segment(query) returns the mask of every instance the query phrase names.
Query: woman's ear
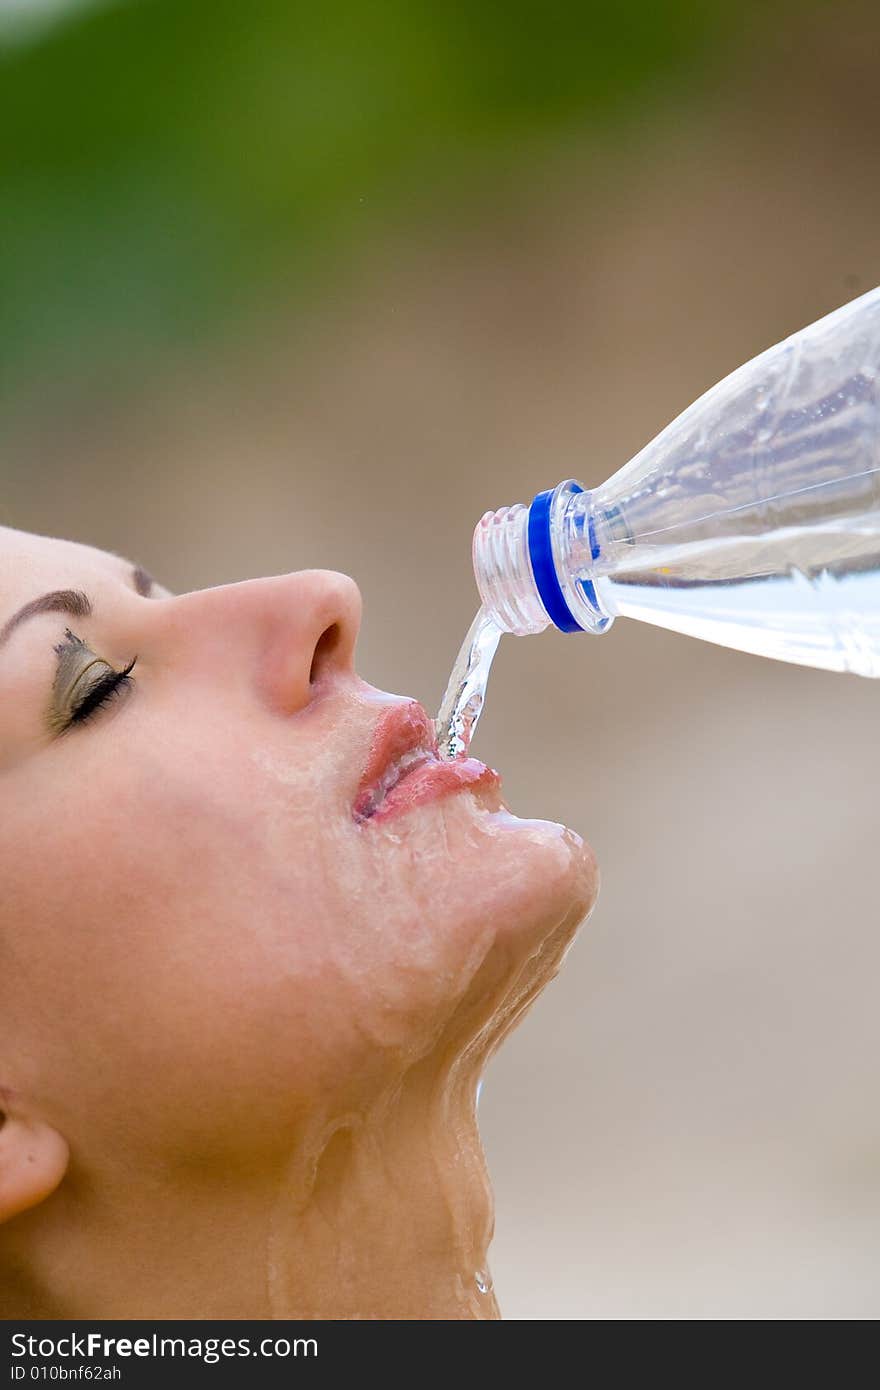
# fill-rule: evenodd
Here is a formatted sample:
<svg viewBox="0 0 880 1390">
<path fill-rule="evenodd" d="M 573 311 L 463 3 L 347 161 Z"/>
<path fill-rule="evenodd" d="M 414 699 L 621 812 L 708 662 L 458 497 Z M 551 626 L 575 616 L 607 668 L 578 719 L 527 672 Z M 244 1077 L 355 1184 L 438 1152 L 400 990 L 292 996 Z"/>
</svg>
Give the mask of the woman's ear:
<svg viewBox="0 0 880 1390">
<path fill-rule="evenodd" d="M 37 1205 L 55 1190 L 63 1178 L 68 1167 L 69 1153 L 67 1142 L 56 1130 L 41 1120 L 16 1114 L 12 1106 L 0 1111 L 0 1224 Z"/>
</svg>

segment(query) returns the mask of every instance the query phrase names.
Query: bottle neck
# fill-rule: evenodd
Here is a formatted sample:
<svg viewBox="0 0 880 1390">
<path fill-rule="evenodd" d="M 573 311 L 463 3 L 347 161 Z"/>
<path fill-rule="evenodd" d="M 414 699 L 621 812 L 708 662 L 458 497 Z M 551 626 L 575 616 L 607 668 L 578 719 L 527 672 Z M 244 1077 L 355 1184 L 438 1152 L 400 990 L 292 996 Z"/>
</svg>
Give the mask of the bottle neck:
<svg viewBox="0 0 880 1390">
<path fill-rule="evenodd" d="M 543 631 L 551 621 L 541 602 L 531 565 L 528 536 L 529 508 L 520 502 L 510 506 L 486 512 L 475 528 L 472 549 L 474 572 L 484 610 L 501 631 L 518 635 L 527 635 Z"/>
<path fill-rule="evenodd" d="M 609 626 L 613 618 L 603 607 L 591 575 L 598 553 L 592 520 L 591 497 L 575 480 L 566 480 L 555 489 L 537 494 L 529 508 L 520 503 L 485 514 L 475 529 L 473 541 L 474 572 L 485 612 L 502 631 L 520 635 L 538 633 L 552 623 L 560 630 L 602 632 Z"/>
</svg>

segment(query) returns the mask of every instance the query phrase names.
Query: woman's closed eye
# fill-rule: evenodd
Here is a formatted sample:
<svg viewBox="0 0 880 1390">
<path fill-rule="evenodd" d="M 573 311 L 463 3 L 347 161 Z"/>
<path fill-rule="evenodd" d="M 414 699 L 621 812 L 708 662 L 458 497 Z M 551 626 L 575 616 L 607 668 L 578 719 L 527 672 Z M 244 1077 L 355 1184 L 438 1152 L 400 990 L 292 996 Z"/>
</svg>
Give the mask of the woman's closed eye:
<svg viewBox="0 0 880 1390">
<path fill-rule="evenodd" d="M 71 710 L 68 728 L 71 724 L 84 722 L 94 715 L 97 710 L 122 693 L 126 686 L 132 684 L 130 673 L 137 658 L 135 658 L 119 673 L 109 667 L 89 688 Z"/>
<path fill-rule="evenodd" d="M 75 725 L 84 723 L 133 684 L 130 674 L 138 657 L 134 658 L 119 672 L 107 662 L 93 653 L 81 639 L 67 629 L 64 641 L 55 647 L 58 662 L 48 720 L 52 732 L 57 735 L 63 733 Z"/>
</svg>

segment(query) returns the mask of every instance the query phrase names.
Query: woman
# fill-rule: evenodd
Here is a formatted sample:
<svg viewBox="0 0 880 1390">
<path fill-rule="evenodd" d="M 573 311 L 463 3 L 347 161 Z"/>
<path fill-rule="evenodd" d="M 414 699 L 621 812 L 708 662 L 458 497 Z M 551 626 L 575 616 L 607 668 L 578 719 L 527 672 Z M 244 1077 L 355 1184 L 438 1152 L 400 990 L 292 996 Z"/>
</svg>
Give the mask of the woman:
<svg viewBox="0 0 880 1390">
<path fill-rule="evenodd" d="M 368 687 L 353 670 L 361 603 L 355 583 L 336 572 L 308 571 L 173 596 L 128 562 L 89 547 L 0 528 L 0 884 L 0 1313 L 7 1318 L 496 1317 L 498 1308 L 482 1273 L 492 1229 L 491 1199 L 475 1119 L 475 1088 L 487 1058 L 551 976 L 597 892 L 594 860 L 578 836 L 552 823 L 517 820 L 504 810 L 496 775 L 476 761 L 444 765 L 431 754 L 431 726 L 420 706 Z"/>
</svg>

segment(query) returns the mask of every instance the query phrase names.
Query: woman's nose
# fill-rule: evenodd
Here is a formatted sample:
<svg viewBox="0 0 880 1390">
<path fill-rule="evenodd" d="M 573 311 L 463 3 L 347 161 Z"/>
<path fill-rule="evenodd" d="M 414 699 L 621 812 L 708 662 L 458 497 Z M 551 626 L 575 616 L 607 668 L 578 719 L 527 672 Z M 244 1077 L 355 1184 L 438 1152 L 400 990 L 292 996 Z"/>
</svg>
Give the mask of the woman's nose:
<svg viewBox="0 0 880 1390">
<path fill-rule="evenodd" d="M 304 707 L 318 689 L 326 686 L 335 676 L 353 673 L 355 647 L 361 619 L 362 599 L 356 583 L 346 575 L 334 571 L 310 570 L 279 578 L 277 595 L 268 599 L 274 610 L 274 620 L 263 661 L 263 684 L 266 695 L 273 707 L 284 713 L 291 713 Z"/>
<path fill-rule="evenodd" d="M 362 607 L 361 593 L 352 578 L 332 570 L 305 570 L 281 576 L 256 579 L 184 595 L 170 602 L 176 610 L 176 628 L 190 660 L 204 669 L 219 662 L 228 680 L 229 670 L 240 667 L 255 683 L 262 699 L 275 711 L 288 714 L 301 709 L 336 677 L 352 674 Z M 234 666 L 231 661 L 234 648 L 238 648 Z"/>
</svg>

